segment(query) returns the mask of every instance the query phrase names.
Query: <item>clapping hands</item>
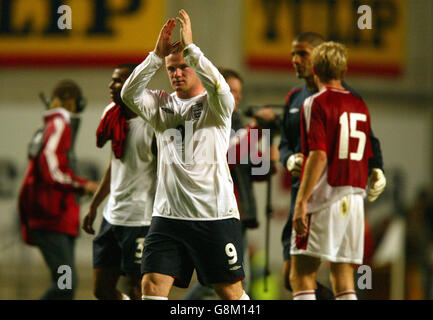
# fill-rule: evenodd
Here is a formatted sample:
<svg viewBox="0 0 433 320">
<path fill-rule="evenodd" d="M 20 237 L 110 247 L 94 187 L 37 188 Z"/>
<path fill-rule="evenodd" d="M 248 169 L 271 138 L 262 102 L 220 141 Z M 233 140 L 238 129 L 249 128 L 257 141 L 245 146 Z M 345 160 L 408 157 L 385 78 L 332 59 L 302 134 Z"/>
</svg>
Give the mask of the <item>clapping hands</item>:
<svg viewBox="0 0 433 320">
<path fill-rule="evenodd" d="M 180 47 L 185 47 L 192 43 L 193 43 L 191 23 L 190 17 L 183 8 L 179 13 L 181 17 L 176 17 L 176 19 L 170 18 L 164 25 L 161 30 L 155 47 L 154 52 L 157 55 L 161 58 L 164 58 L 174 52 L 178 51 Z M 176 26 L 176 20 L 180 22 L 180 41 L 172 43 L 173 32 Z"/>
<path fill-rule="evenodd" d="M 180 31 L 180 36 L 181 42 L 184 48 L 190 44 L 193 43 L 192 32 L 191 21 L 189 16 L 186 11 L 182 9 L 182 10 L 178 11 L 181 16 L 182 17 L 176 17 L 176 19 L 180 22 L 181 26 Z"/>
</svg>

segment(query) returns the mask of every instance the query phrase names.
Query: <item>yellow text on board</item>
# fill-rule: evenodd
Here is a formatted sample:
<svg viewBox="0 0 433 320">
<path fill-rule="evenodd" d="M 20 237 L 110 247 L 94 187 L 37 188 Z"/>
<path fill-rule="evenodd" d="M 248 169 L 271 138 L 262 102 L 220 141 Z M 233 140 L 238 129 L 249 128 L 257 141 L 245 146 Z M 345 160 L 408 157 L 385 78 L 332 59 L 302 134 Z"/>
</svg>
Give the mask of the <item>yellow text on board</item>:
<svg viewBox="0 0 433 320">
<path fill-rule="evenodd" d="M 164 0 L 71 0 L 67 1 L 57 0 L 1 0 L 0 51 L 5 55 L 32 53 L 34 55 L 42 55 L 47 54 L 51 56 L 65 54 L 82 56 L 84 59 L 87 54 L 116 55 L 123 55 L 144 53 L 153 48 L 164 18 Z M 58 12 L 60 6 L 67 5 L 71 10 L 71 29 L 59 29 L 58 21 L 62 14 Z"/>
<path fill-rule="evenodd" d="M 309 31 L 319 33 L 327 39 L 341 42 L 348 46 L 350 65 L 354 66 L 360 70 L 374 71 L 375 68 L 393 73 L 401 72 L 405 62 L 406 54 L 406 41 L 407 29 L 406 20 L 407 0 L 279 0 L 244 0 L 245 12 L 245 36 L 244 40 L 245 54 L 248 64 L 252 67 L 276 67 L 290 64 L 291 43 L 297 34 Z M 363 13 L 358 13 L 359 7 L 365 5 L 371 7 L 371 29 L 360 29 L 357 22 Z"/>
</svg>

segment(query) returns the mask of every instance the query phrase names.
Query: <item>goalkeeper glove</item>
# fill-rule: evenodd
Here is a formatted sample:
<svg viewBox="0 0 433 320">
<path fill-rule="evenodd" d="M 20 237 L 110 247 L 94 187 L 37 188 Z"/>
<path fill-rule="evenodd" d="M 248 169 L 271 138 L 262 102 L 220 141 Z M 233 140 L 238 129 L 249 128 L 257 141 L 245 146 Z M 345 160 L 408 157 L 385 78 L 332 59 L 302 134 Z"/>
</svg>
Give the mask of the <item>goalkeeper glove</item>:
<svg viewBox="0 0 433 320">
<path fill-rule="evenodd" d="M 372 168 L 372 173 L 369 180 L 369 186 L 367 196 L 368 201 L 371 202 L 375 201 L 380 194 L 384 191 L 386 184 L 386 179 L 382 170 L 378 168 L 374 168 L 373 170 Z"/>
<path fill-rule="evenodd" d="M 303 156 L 301 153 L 297 153 L 290 156 L 287 161 L 286 166 L 288 170 L 291 174 L 292 176 L 299 177 L 301 172 L 303 161 Z"/>
</svg>

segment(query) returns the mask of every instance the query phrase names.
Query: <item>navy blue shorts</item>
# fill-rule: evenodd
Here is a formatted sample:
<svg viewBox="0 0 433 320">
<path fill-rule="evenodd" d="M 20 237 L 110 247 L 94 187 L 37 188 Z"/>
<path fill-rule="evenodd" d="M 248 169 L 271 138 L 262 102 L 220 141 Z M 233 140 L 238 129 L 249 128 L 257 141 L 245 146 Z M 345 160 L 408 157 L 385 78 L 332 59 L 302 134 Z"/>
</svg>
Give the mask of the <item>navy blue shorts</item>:
<svg viewBox="0 0 433 320">
<path fill-rule="evenodd" d="M 286 260 L 290 260 L 291 256 L 290 253 L 291 243 L 292 225 L 292 221 L 293 217 L 296 198 L 299 189 L 297 188 L 292 187 L 291 194 L 291 202 L 289 216 L 285 226 L 284 227 L 282 235 L 283 255 L 283 259 Z"/>
<path fill-rule="evenodd" d="M 175 277 L 174 285 L 183 288 L 188 288 L 194 269 L 196 270 L 198 279 L 201 284 L 209 286 L 218 283 L 232 283 L 245 278 L 243 267 L 243 253 L 240 221 L 235 218 L 210 221 L 197 221 L 174 219 L 159 217 L 153 217 L 149 232 L 145 240 L 141 270 L 142 274 L 151 273 L 160 273 Z"/>
<path fill-rule="evenodd" d="M 126 274 L 139 274 L 144 240 L 150 227 L 146 226 L 135 227 L 133 226 L 120 226 L 111 224 L 103 218 L 100 231 L 93 241 L 93 268 L 115 268 Z"/>
</svg>

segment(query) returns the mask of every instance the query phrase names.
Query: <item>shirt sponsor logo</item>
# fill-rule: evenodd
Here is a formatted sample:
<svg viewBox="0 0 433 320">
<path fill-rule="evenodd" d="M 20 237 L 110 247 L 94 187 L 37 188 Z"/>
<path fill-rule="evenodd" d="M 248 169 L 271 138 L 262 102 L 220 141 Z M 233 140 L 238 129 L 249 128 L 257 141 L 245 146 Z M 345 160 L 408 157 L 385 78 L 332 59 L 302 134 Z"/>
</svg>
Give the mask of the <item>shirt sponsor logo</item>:
<svg viewBox="0 0 433 320">
<path fill-rule="evenodd" d="M 289 112 L 293 114 L 299 112 L 299 109 L 297 108 L 293 108 L 292 110 L 291 108 Z"/>
</svg>

